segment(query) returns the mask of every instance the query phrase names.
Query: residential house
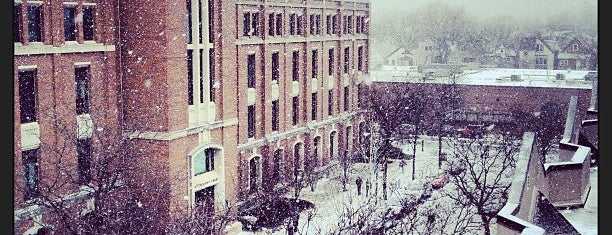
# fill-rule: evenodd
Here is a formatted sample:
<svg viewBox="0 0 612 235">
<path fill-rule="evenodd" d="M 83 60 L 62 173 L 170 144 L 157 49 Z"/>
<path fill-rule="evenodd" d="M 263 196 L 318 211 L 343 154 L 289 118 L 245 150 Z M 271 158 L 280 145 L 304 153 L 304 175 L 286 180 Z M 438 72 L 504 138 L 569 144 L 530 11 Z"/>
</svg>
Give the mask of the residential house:
<svg viewBox="0 0 612 235">
<path fill-rule="evenodd" d="M 518 61 L 518 68 L 535 69 L 545 69 L 554 70 L 555 52 L 554 48 L 550 46 L 547 42 L 543 40 L 539 37 L 525 37 L 520 39 L 518 47 L 517 55 Z"/>
</svg>

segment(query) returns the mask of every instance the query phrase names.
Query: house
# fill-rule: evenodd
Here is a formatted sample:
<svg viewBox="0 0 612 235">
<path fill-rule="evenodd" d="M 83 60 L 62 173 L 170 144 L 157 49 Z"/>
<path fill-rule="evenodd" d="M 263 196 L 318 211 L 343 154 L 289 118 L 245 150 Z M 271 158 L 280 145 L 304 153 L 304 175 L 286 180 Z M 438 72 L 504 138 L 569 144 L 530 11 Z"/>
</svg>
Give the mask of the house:
<svg viewBox="0 0 612 235">
<path fill-rule="evenodd" d="M 517 58 L 518 56 L 518 68 L 524 68 L 546 69 L 567 70 L 594 70 L 597 66 L 597 58 L 596 41 L 581 35 L 570 35 L 566 34 L 555 34 L 525 37 L 521 38 L 518 45 Z"/>
<path fill-rule="evenodd" d="M 459 66 L 464 69 L 476 69 L 480 68 L 480 54 L 476 46 L 469 44 L 464 44 L 449 42 L 437 42 L 431 39 L 427 39 L 418 43 L 417 47 L 411 50 L 412 57 L 414 61 L 414 65 L 425 68 L 433 64 L 443 64 Z"/>
<path fill-rule="evenodd" d="M 414 63 L 412 57 L 406 50 L 404 47 L 398 46 L 392 43 L 390 39 L 382 39 L 378 40 L 371 45 L 371 66 L 374 68 L 379 68 L 384 65 L 397 66 L 413 66 Z"/>
<path fill-rule="evenodd" d="M 544 69 L 553 70 L 555 61 L 555 49 L 552 47 L 545 41 L 542 38 L 533 36 L 535 37 L 524 37 L 520 39 L 517 52 L 518 64 L 518 68 L 533 69 Z"/>
<path fill-rule="evenodd" d="M 586 38 L 580 36 L 576 36 L 568 42 L 561 45 L 557 58 L 556 69 L 565 70 L 589 70 L 595 68 L 591 61 L 591 57 L 597 55 L 593 50 L 593 44 Z"/>
</svg>

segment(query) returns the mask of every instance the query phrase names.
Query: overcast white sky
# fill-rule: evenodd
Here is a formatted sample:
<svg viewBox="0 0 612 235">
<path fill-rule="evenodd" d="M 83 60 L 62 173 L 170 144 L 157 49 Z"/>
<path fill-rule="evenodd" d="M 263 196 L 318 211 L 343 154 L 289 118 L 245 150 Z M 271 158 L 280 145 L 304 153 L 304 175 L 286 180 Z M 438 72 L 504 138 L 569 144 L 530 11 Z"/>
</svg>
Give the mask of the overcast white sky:
<svg viewBox="0 0 612 235">
<path fill-rule="evenodd" d="M 496 15 L 514 14 L 517 19 L 533 18 L 538 16 L 544 19 L 549 16 L 561 13 L 574 14 L 580 12 L 586 12 L 597 15 L 597 8 L 598 0 L 439 0 L 440 2 L 452 5 L 464 6 L 469 14 L 473 14 L 475 16 L 479 16 L 483 19 Z M 437 0 L 371 0 L 371 5 L 372 17 L 385 17 L 384 11 L 394 9 L 403 9 L 410 11 L 431 2 L 435 2 Z"/>
</svg>

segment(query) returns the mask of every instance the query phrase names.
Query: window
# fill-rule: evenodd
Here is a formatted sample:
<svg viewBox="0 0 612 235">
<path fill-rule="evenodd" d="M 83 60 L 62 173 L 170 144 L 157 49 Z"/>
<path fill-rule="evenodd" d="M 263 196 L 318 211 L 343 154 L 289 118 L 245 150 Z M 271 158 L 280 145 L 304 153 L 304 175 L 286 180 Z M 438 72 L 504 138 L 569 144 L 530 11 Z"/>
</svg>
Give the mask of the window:
<svg viewBox="0 0 612 235">
<path fill-rule="evenodd" d="M 195 204 L 197 212 L 200 214 L 208 216 L 208 218 L 212 217 L 214 215 L 215 209 L 214 204 L 215 206 L 215 193 L 214 191 L 215 185 L 211 186 L 195 192 Z"/>
<path fill-rule="evenodd" d="M 22 151 L 22 161 L 24 177 L 24 186 L 25 184 L 24 193 L 24 199 L 27 200 L 31 199 L 37 196 L 38 192 L 38 164 L 39 154 L 38 149 L 33 149 L 31 150 Z"/>
<path fill-rule="evenodd" d="M 22 35 L 21 23 L 22 25 L 22 4 L 20 3 L 14 3 L 13 14 L 13 41 L 16 42 L 21 42 Z"/>
<path fill-rule="evenodd" d="M 347 18 L 347 24 L 348 34 L 353 34 L 353 16 L 351 15 L 350 14 Z"/>
<path fill-rule="evenodd" d="M 215 79 L 215 52 L 214 48 L 210 48 L 209 51 L 209 62 L 208 60 L 209 66 L 209 98 L 210 102 L 215 102 L 215 92 L 214 94 L 215 88 L 214 89 Z"/>
<path fill-rule="evenodd" d="M 315 79 L 318 77 L 318 52 L 317 50 L 313 50 L 312 53 L 312 78 Z"/>
<path fill-rule="evenodd" d="M 89 95 L 89 69 L 88 65 L 83 67 L 75 67 L 76 93 L 76 107 L 77 115 L 88 113 L 90 108 Z"/>
<path fill-rule="evenodd" d="M 344 74 L 349 73 L 350 56 L 349 47 L 346 47 L 344 50 Z"/>
<path fill-rule="evenodd" d="M 37 107 L 37 102 L 36 98 L 37 94 L 36 73 L 36 70 L 24 70 L 18 72 L 19 92 L 20 118 L 21 123 L 28 123 L 37 121 L 36 115 Z"/>
<path fill-rule="evenodd" d="M 333 90 L 328 90 L 328 116 L 331 116 L 332 115 L 333 107 Z"/>
<path fill-rule="evenodd" d="M 560 65 L 563 66 L 567 66 L 568 64 L 568 60 L 560 60 Z"/>
<path fill-rule="evenodd" d="M 211 42 L 212 44 L 214 37 L 215 39 L 215 31 L 214 26 L 215 28 L 214 11 L 214 1 L 212 0 L 208 0 L 208 21 L 209 27 L 208 25 L 209 37 L 209 42 Z"/>
<path fill-rule="evenodd" d="M 272 55 L 272 79 L 273 81 L 277 81 L 279 78 L 279 52 L 273 52 Z"/>
<path fill-rule="evenodd" d="M 333 76 L 335 63 L 334 59 L 334 49 L 332 48 L 327 52 L 329 53 L 328 68 L 328 74 L 331 76 Z"/>
<path fill-rule="evenodd" d="M 326 34 L 331 34 L 332 32 L 332 26 L 331 15 L 327 15 L 326 18 Z"/>
<path fill-rule="evenodd" d="M 272 131 L 278 131 L 279 127 L 278 113 L 279 111 L 278 100 L 274 100 L 273 102 L 272 100 Z"/>
<path fill-rule="evenodd" d="M 187 68 L 188 92 L 188 105 L 193 105 L 194 103 L 194 93 L 193 74 L 193 50 L 188 50 L 187 53 Z"/>
<path fill-rule="evenodd" d="M 254 157 L 249 160 L 249 191 L 252 193 L 257 191 L 259 187 L 258 185 L 259 173 L 260 157 Z"/>
<path fill-rule="evenodd" d="M 208 172 L 212 171 L 215 169 L 214 162 L 215 153 L 215 149 L 209 148 L 205 149 L 205 150 L 198 153 L 193 157 L 194 171 L 194 176 L 195 176 Z"/>
<path fill-rule="evenodd" d="M 347 34 L 348 32 L 348 17 L 349 16 L 345 15 L 343 17 L 343 29 L 342 34 Z"/>
<path fill-rule="evenodd" d="M 250 54 L 247 58 L 247 70 L 248 88 L 254 88 L 255 86 L 255 56 L 254 54 Z"/>
<path fill-rule="evenodd" d="M 191 8 L 192 8 L 191 1 L 192 0 L 186 0 L 187 23 L 187 34 L 186 32 L 187 38 L 187 43 L 190 44 L 192 43 L 192 21 L 193 16 Z"/>
<path fill-rule="evenodd" d="M 249 105 L 248 108 L 248 130 L 248 138 L 253 138 L 255 135 L 255 106 L 253 105 Z"/>
<path fill-rule="evenodd" d="M 275 32 L 275 28 L 274 21 L 275 14 L 274 13 L 270 13 L 268 16 L 268 35 L 273 36 L 274 36 Z"/>
<path fill-rule="evenodd" d="M 91 141 L 90 137 L 85 139 L 77 139 L 77 147 L 78 169 L 78 180 L 80 184 L 88 184 L 91 180 Z"/>
<path fill-rule="evenodd" d="M 259 36 L 259 13 L 255 12 L 247 12 L 243 13 L 243 36 Z"/>
<path fill-rule="evenodd" d="M 92 41 L 94 40 L 95 18 L 95 5 L 84 5 L 83 8 L 83 39 L 85 40 Z"/>
<path fill-rule="evenodd" d="M 358 62 L 357 67 L 358 65 L 358 71 L 363 71 L 363 48 L 364 47 L 360 46 L 358 48 Z"/>
<path fill-rule="evenodd" d="M 334 34 L 338 34 L 339 28 L 339 16 L 337 15 L 333 15 L 332 20 L 332 33 Z"/>
<path fill-rule="evenodd" d="M 28 4 L 27 8 L 28 26 L 28 38 L 29 42 L 42 42 L 42 19 L 43 21 L 42 13 L 43 13 L 42 9 L 42 5 L 38 4 Z M 74 28 L 74 7 L 72 7 L 72 29 L 71 31 L 73 36 L 75 35 Z"/>
<path fill-rule="evenodd" d="M 279 36 L 282 35 L 282 15 L 281 13 L 277 13 L 276 16 L 275 28 L 276 34 L 277 35 Z"/>
<path fill-rule="evenodd" d="M 204 70 L 203 72 L 204 66 L 203 62 L 204 54 L 204 50 L 202 49 L 200 50 L 199 59 L 200 66 L 199 73 L 199 83 L 200 87 L 199 100 L 200 103 L 204 103 Z"/>
<path fill-rule="evenodd" d="M 292 123 L 293 125 L 297 125 L 298 124 L 299 110 L 299 103 L 298 98 L 297 96 L 292 98 Z"/>
<path fill-rule="evenodd" d="M 293 81 L 298 81 L 299 79 L 299 51 L 293 51 L 292 56 L 292 77 Z"/>
<path fill-rule="evenodd" d="M 303 149 L 302 143 L 299 143 L 294 146 L 294 156 L 293 154 L 294 160 L 294 175 L 297 175 L 299 171 L 303 169 L 302 160 L 302 147 Z"/>
<path fill-rule="evenodd" d="M 322 34 L 321 33 L 321 15 L 316 15 L 315 18 L 315 33 L 318 35 Z"/>
<path fill-rule="evenodd" d="M 572 46 L 572 50 L 574 51 L 578 51 L 578 45 L 577 44 L 573 44 Z"/>
<path fill-rule="evenodd" d="M 425 46 L 425 51 L 432 51 L 433 50 L 433 46 Z"/>
<path fill-rule="evenodd" d="M 315 15 L 311 15 L 309 16 L 310 20 L 309 19 L 310 26 L 310 35 L 314 35 L 315 33 Z"/>
<path fill-rule="evenodd" d="M 547 58 L 545 57 L 537 57 L 535 58 L 536 60 L 536 65 L 546 65 L 547 63 Z"/>
<path fill-rule="evenodd" d="M 295 35 L 296 33 L 296 15 L 295 13 L 291 13 L 289 19 L 289 34 L 291 35 Z"/>
<path fill-rule="evenodd" d="M 363 16 L 356 16 L 356 32 L 357 34 L 361 34 L 362 32 L 362 28 L 361 28 Z"/>
<path fill-rule="evenodd" d="M 303 35 L 303 20 L 304 20 L 302 15 L 298 15 L 297 18 L 297 35 Z"/>
<path fill-rule="evenodd" d="M 280 180 L 281 158 L 282 150 L 276 150 L 273 155 L 273 159 L 272 176 L 272 182 L 275 186 Z"/>
<path fill-rule="evenodd" d="M 348 111 L 349 103 L 349 87 L 347 86 L 345 87 L 344 88 L 344 111 Z"/>
<path fill-rule="evenodd" d="M 312 104 L 311 120 L 316 120 L 317 116 L 317 105 L 318 107 L 317 100 L 317 93 L 312 93 Z"/>
<path fill-rule="evenodd" d="M 313 158 L 314 164 L 311 164 L 316 167 L 319 165 L 318 161 L 319 161 L 321 138 L 322 137 L 319 136 L 315 137 L 313 142 L 314 148 L 313 147 L 314 155 L 314 160 Z"/>
<path fill-rule="evenodd" d="M 76 25 L 75 21 L 76 11 L 76 6 L 71 5 L 69 6 L 64 6 L 64 33 L 65 41 L 76 41 Z"/>
</svg>

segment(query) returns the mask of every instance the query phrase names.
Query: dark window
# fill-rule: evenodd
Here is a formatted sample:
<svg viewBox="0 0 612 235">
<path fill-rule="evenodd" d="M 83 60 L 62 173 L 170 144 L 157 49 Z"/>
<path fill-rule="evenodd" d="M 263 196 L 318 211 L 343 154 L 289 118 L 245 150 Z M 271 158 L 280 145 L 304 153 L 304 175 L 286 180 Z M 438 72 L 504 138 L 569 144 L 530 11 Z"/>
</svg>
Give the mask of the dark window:
<svg viewBox="0 0 612 235">
<path fill-rule="evenodd" d="M 278 13 L 277 15 L 276 13 L 276 28 L 275 26 L 276 30 L 276 35 L 282 35 L 282 14 Z"/>
<path fill-rule="evenodd" d="M 314 161 L 312 165 L 316 167 L 319 165 L 318 160 L 319 160 L 320 148 L 321 137 L 318 136 L 314 138 L 314 159 L 311 159 Z"/>
<path fill-rule="evenodd" d="M 249 12 L 245 12 L 244 14 L 243 12 L 243 36 L 250 36 L 251 32 L 250 33 L 251 27 L 251 21 L 250 23 L 251 18 L 249 17 L 251 17 Z"/>
<path fill-rule="evenodd" d="M 37 93 L 36 74 L 36 70 L 27 70 L 23 71 L 19 71 L 18 75 L 19 83 L 19 95 L 20 115 L 20 119 L 21 123 L 27 123 L 36 121 L 36 113 L 37 109 L 36 105 L 37 101 L 36 99 Z"/>
<path fill-rule="evenodd" d="M 194 92 L 193 75 L 193 50 L 188 50 L 187 53 L 187 65 L 188 91 L 188 105 L 193 105 L 194 103 L 194 99 L 193 101 L 194 96 Z"/>
<path fill-rule="evenodd" d="M 278 52 L 274 52 L 273 54 L 272 52 L 272 80 L 278 80 L 279 78 L 279 54 Z"/>
<path fill-rule="evenodd" d="M 31 150 L 22 151 L 22 161 L 24 177 L 24 186 L 25 184 L 24 193 L 24 199 L 27 200 L 31 199 L 37 196 L 38 192 L 38 164 L 39 154 L 38 149 L 33 149 Z"/>
<path fill-rule="evenodd" d="M 248 105 L 248 138 L 253 138 L 255 135 L 255 107 L 254 105 L 250 105 L 249 107 Z"/>
<path fill-rule="evenodd" d="M 76 41 L 76 28 L 75 17 L 76 7 L 74 6 L 65 6 L 64 11 L 64 32 L 65 40 L 68 41 Z"/>
<path fill-rule="evenodd" d="M 348 34 L 353 34 L 353 17 L 349 15 L 347 18 L 347 22 L 348 20 L 347 24 Z"/>
<path fill-rule="evenodd" d="M 347 34 L 348 32 L 348 18 L 345 14 L 343 17 L 343 29 L 342 34 Z"/>
<path fill-rule="evenodd" d="M 76 107 L 77 115 L 88 113 L 90 108 L 89 95 L 89 66 L 79 67 L 75 68 L 76 92 Z"/>
<path fill-rule="evenodd" d="M 302 169 L 301 162 L 301 156 L 300 151 L 302 147 L 302 145 L 303 144 L 299 143 L 294 146 L 294 175 L 297 175 L 299 171 L 300 170 Z"/>
<path fill-rule="evenodd" d="M 362 16 L 356 16 L 356 32 L 357 34 L 361 34 L 362 33 L 361 30 L 361 22 Z"/>
<path fill-rule="evenodd" d="M 83 39 L 86 40 L 94 40 L 95 19 L 95 6 L 87 5 L 89 6 L 83 6 Z"/>
<path fill-rule="evenodd" d="M 214 48 L 210 48 L 209 51 L 209 92 L 210 90 L 209 98 L 210 102 L 215 102 L 215 90 L 214 86 L 215 82 L 215 52 Z"/>
<path fill-rule="evenodd" d="M 254 88 L 255 86 L 255 55 L 253 54 L 249 54 L 247 60 L 247 70 L 248 88 Z"/>
<path fill-rule="evenodd" d="M 249 191 L 252 192 L 256 192 L 258 188 L 258 187 L 257 183 L 259 174 L 258 173 L 259 157 L 253 157 L 249 162 Z"/>
<path fill-rule="evenodd" d="M 198 25 L 198 42 L 201 44 L 203 41 L 203 35 L 204 31 L 202 30 L 203 24 L 203 18 L 202 14 L 198 14 L 198 19 L 197 17 Z M 198 4 L 199 8 L 202 8 L 202 0 L 198 0 Z M 202 12 L 200 11 L 199 11 L 200 13 Z"/>
<path fill-rule="evenodd" d="M 192 4 L 191 0 L 186 0 L 186 8 L 187 14 L 186 18 L 187 24 L 187 43 L 190 44 L 192 43 L 192 15 L 191 4 Z"/>
<path fill-rule="evenodd" d="M 333 90 L 328 90 L 328 116 L 331 116 L 332 115 L 333 107 Z"/>
<path fill-rule="evenodd" d="M 289 17 L 289 34 L 291 35 L 295 35 L 296 31 L 296 16 L 293 12 Z"/>
<path fill-rule="evenodd" d="M 316 34 L 319 35 L 321 34 L 321 15 L 316 15 L 315 18 Z"/>
<path fill-rule="evenodd" d="M 302 15 L 298 15 L 297 18 L 297 35 L 303 35 L 303 17 Z"/>
<path fill-rule="evenodd" d="M 22 34 L 22 4 L 18 3 L 14 3 L 13 14 L 13 36 L 14 42 L 21 42 Z"/>
<path fill-rule="evenodd" d="M 259 13 L 255 12 L 256 13 L 252 13 L 252 18 L 251 22 L 252 32 L 251 36 L 259 36 Z"/>
<path fill-rule="evenodd" d="M 273 155 L 273 161 L 272 180 L 273 184 L 276 185 L 280 180 L 280 172 L 281 166 L 280 168 L 281 160 L 281 151 L 283 150 L 276 150 Z"/>
<path fill-rule="evenodd" d="M 91 180 L 91 138 L 85 139 L 77 139 L 77 146 L 78 168 L 78 180 L 80 184 L 88 184 Z"/>
<path fill-rule="evenodd" d="M 335 140 L 336 132 L 332 132 L 331 134 L 330 132 L 330 136 L 329 149 L 330 159 L 334 159 L 335 146 L 334 144 Z"/>
<path fill-rule="evenodd" d="M 314 17 L 315 17 L 314 15 L 310 15 L 309 18 L 310 32 L 309 30 L 310 34 L 310 35 L 314 35 L 315 33 L 315 21 Z"/>
<path fill-rule="evenodd" d="M 214 26 L 215 28 L 214 9 L 214 0 L 208 0 L 208 20 L 209 28 L 208 26 L 209 36 L 209 42 L 211 42 L 212 43 L 215 37 L 215 31 Z"/>
<path fill-rule="evenodd" d="M 294 81 L 298 81 L 299 79 L 299 51 L 293 51 L 292 56 L 292 80 Z"/>
<path fill-rule="evenodd" d="M 317 94 L 319 93 L 312 93 L 312 107 L 311 120 L 316 120 L 317 114 L 317 105 L 318 107 L 317 100 Z"/>
<path fill-rule="evenodd" d="M 350 56 L 349 47 L 346 47 L 344 50 L 344 73 L 349 73 Z"/>
<path fill-rule="evenodd" d="M 332 19 L 333 23 L 332 28 L 332 33 L 334 34 L 338 34 L 339 26 L 338 22 L 339 16 L 337 15 L 333 15 Z"/>
<path fill-rule="evenodd" d="M 275 14 L 274 13 L 270 13 L 268 16 L 268 35 L 273 36 L 274 36 L 275 29 L 274 26 L 274 18 Z"/>
<path fill-rule="evenodd" d="M 298 124 L 299 110 L 299 103 L 298 98 L 297 96 L 292 98 L 292 123 L 293 125 L 297 125 Z"/>
<path fill-rule="evenodd" d="M 344 87 L 344 111 L 348 111 L 349 103 L 349 87 L 347 86 L 348 87 Z"/>
<path fill-rule="evenodd" d="M 29 4 L 27 9 L 28 25 L 28 38 L 29 42 L 42 42 L 42 6 L 37 4 Z M 69 12 L 72 12 L 71 21 L 72 28 L 69 30 L 72 34 L 72 40 L 76 40 L 75 37 L 75 30 L 74 13 L 75 9 L 73 6 Z M 66 9 L 65 14 L 66 16 Z"/>
<path fill-rule="evenodd" d="M 332 33 L 331 29 L 332 31 L 332 26 L 331 15 L 327 15 L 326 18 L 326 34 L 330 34 Z"/>
<path fill-rule="evenodd" d="M 330 50 L 329 48 L 329 52 L 328 69 L 328 73 L 331 77 L 333 75 L 334 71 L 335 62 L 334 59 L 334 50 L 332 47 Z"/>
<path fill-rule="evenodd" d="M 213 215 L 214 215 L 215 196 L 214 189 L 215 186 L 211 186 L 195 192 L 195 200 L 196 210 L 199 214 L 208 216 L 209 218 Z"/>
<path fill-rule="evenodd" d="M 364 47 L 360 46 L 358 48 L 358 60 L 357 64 L 358 68 L 358 71 L 363 71 L 363 48 Z"/>
<path fill-rule="evenodd" d="M 315 80 L 318 76 L 318 52 L 317 50 L 313 50 L 312 53 L 312 78 L 315 78 Z"/>
<path fill-rule="evenodd" d="M 274 100 L 273 102 L 272 100 L 272 131 L 278 131 L 279 127 L 278 112 L 279 111 L 278 100 Z"/>
</svg>

